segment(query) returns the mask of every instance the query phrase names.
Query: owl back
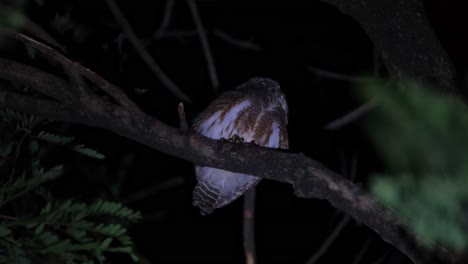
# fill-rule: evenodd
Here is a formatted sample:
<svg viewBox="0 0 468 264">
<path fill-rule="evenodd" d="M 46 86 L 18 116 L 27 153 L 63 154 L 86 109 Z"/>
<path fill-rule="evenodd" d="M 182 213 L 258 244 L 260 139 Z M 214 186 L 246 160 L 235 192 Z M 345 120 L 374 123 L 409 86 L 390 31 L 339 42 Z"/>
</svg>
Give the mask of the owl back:
<svg viewBox="0 0 468 264">
<path fill-rule="evenodd" d="M 193 127 L 200 134 L 213 139 L 230 138 L 236 135 L 243 138 L 244 142 L 251 142 L 264 147 L 288 149 L 287 122 L 288 108 L 284 94 L 280 91 L 279 86 L 274 80 L 263 78 L 254 78 L 245 83 L 234 90 L 223 93 L 220 97 L 211 103 L 196 119 Z M 215 209 L 229 204 L 259 182 L 260 178 L 251 175 L 236 173 L 215 168 L 195 166 L 198 183 L 193 192 L 193 205 L 200 208 L 201 214 L 209 214 Z"/>
</svg>

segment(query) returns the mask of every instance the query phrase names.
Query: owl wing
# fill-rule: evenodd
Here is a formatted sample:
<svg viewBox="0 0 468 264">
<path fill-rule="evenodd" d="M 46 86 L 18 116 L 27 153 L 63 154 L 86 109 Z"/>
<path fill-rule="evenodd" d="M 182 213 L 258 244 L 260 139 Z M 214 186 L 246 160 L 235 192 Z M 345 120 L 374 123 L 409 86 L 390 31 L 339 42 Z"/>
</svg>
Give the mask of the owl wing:
<svg viewBox="0 0 468 264">
<path fill-rule="evenodd" d="M 215 139 L 226 138 L 230 138 L 237 135 L 243 138 L 245 142 L 253 142 L 258 145 L 266 147 L 288 149 L 288 138 L 285 122 L 275 118 L 275 111 L 283 111 L 279 108 L 264 109 L 248 100 L 239 99 L 233 103 L 231 108 L 221 108 L 212 107 L 201 115 L 197 120 L 194 127 L 196 131 L 205 136 Z M 201 215 L 212 213 L 214 209 L 222 207 L 232 202 L 258 183 L 262 179 L 251 175 L 236 173 L 215 168 L 195 166 L 195 170 L 198 182 L 193 192 L 193 205 L 200 208 Z"/>
</svg>

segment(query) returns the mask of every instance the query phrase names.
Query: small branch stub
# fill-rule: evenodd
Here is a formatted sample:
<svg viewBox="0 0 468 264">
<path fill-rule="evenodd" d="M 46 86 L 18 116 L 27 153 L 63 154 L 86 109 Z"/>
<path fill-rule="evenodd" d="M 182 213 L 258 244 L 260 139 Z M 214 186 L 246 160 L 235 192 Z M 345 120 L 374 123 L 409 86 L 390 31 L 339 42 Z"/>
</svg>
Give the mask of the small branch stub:
<svg viewBox="0 0 468 264">
<path fill-rule="evenodd" d="M 189 127 L 188 123 L 186 119 L 184 108 L 184 106 L 182 102 L 180 102 L 178 106 L 178 113 L 180 122 L 179 125 L 179 129 L 184 133 L 188 131 Z"/>
</svg>

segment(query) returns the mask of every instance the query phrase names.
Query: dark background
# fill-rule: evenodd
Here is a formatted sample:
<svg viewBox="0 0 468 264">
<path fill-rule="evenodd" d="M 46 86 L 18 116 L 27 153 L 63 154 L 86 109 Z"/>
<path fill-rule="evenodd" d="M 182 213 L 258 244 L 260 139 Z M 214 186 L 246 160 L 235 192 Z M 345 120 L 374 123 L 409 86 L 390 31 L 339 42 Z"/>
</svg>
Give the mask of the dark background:
<svg viewBox="0 0 468 264">
<path fill-rule="evenodd" d="M 319 1 L 216 1 L 202 0 L 197 2 L 202 20 L 207 31 L 220 82 L 220 91 L 228 90 L 252 77 L 263 76 L 277 80 L 288 97 L 290 112 L 289 136 L 291 152 L 301 152 L 367 187 L 371 173 L 383 169 L 370 145 L 360 120 L 334 131 L 324 129 L 325 125 L 361 104 L 355 95 L 358 87 L 352 82 L 323 77 L 307 69 L 313 67 L 352 76 L 376 74 L 385 76 L 385 68 L 376 60 L 372 43 L 354 19 Z M 41 128 L 51 132 L 58 131 L 73 135 L 82 142 L 106 155 L 105 161 L 94 160 L 71 153 L 51 152 L 45 159 L 50 164 L 65 163 L 67 173 L 51 185 L 57 197 L 71 197 L 86 201 L 99 197 L 124 202 L 143 213 L 145 219 L 131 228 L 138 252 L 152 263 L 196 262 L 215 263 L 244 263 L 242 232 L 242 198 L 208 216 L 202 216 L 191 204 L 191 193 L 196 181 L 191 163 L 155 151 L 104 130 L 74 125 L 53 123 Z M 121 87 L 146 112 L 173 126 L 178 126 L 177 107 L 179 100 L 166 90 L 137 54 L 126 39 L 104 1 L 25 1 L 19 4 L 27 16 L 42 26 L 67 49 L 67 55 Z M 256 235 L 258 263 L 305 263 L 327 239 L 343 216 L 325 201 L 300 199 L 294 196 L 290 185 L 264 180 L 257 186 Z M 196 34 L 170 36 L 168 32 L 194 32 L 195 27 L 186 1 L 176 1 L 166 35 L 156 39 L 151 37 L 163 21 L 165 1 L 117 1 L 136 34 L 148 44 L 147 49 L 175 83 L 189 95 L 193 103 L 184 105 L 187 114 L 191 119 L 218 95 L 211 86 L 199 39 Z M 321 258 L 318 263 L 408 263 L 407 259 L 367 228 L 351 220 Z M 437 35 L 456 67 L 460 87 L 466 87 L 468 44 L 466 29 L 468 19 L 462 1 L 434 1 L 425 1 L 429 19 Z M 213 32 L 221 31 L 239 40 L 249 40 L 259 49 L 245 49 L 227 42 Z M 19 48 L 10 57 L 20 56 L 24 49 Z M 61 19 L 65 19 L 65 26 L 59 26 Z M 149 187 L 151 191 L 138 198 Z"/>
</svg>

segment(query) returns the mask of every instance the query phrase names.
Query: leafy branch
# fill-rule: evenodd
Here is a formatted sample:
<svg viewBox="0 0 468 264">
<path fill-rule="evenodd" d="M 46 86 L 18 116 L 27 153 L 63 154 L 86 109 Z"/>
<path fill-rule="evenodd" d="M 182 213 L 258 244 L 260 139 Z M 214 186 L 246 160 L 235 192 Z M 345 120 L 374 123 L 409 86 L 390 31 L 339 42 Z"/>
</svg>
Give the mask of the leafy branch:
<svg viewBox="0 0 468 264">
<path fill-rule="evenodd" d="M 443 246 L 461 252 L 468 247 L 468 227 L 465 221 L 468 201 L 468 162 L 468 113 L 464 105 L 450 97 L 432 92 L 413 82 L 408 82 L 403 86 L 384 89 L 377 81 L 367 86 L 365 97 L 378 98 L 379 106 L 368 124 L 368 128 L 377 149 L 390 169 L 389 173 L 374 176 L 372 193 L 390 207 L 395 209 L 410 226 L 420 241 L 429 247 Z"/>
<path fill-rule="evenodd" d="M 85 155 L 103 159 L 103 155 L 80 144 L 73 144 L 74 138 L 41 131 L 33 138 L 31 129 L 39 119 L 16 111 L 0 109 L 1 117 L 4 122 L 2 128 L 11 128 L 4 138 L 0 142 L 1 157 L 0 171 L 11 172 L 2 174 L 0 181 L 0 263 L 34 263 L 39 260 L 49 263 L 53 259 L 62 263 L 104 263 L 107 253 L 123 253 L 128 255 L 135 261 L 139 261 L 133 250 L 133 241 L 126 227 L 137 222 L 141 219 L 141 214 L 116 202 L 100 200 L 90 203 L 84 203 L 71 200 L 57 200 L 53 198 L 49 190 L 44 185 L 65 173 L 63 164 L 56 165 L 48 169 L 44 169 L 39 158 L 39 150 L 48 146 L 38 144 L 36 140 L 41 140 L 66 147 Z M 31 165 L 23 166 L 21 172 L 16 173 L 17 163 L 21 160 L 30 160 Z M 21 209 L 22 202 L 26 202 L 28 207 L 26 211 Z M 29 144 L 28 148 L 21 148 L 22 143 Z M 22 133 L 20 140 L 16 135 Z"/>
<path fill-rule="evenodd" d="M 82 144 L 70 144 L 74 141 L 74 137 L 70 137 L 64 136 L 59 135 L 43 131 L 40 131 L 36 138 L 53 144 L 65 146 L 72 150 L 84 155 L 94 158 L 99 159 L 104 159 L 105 157 L 104 155 L 93 149 L 89 148 Z"/>
</svg>

